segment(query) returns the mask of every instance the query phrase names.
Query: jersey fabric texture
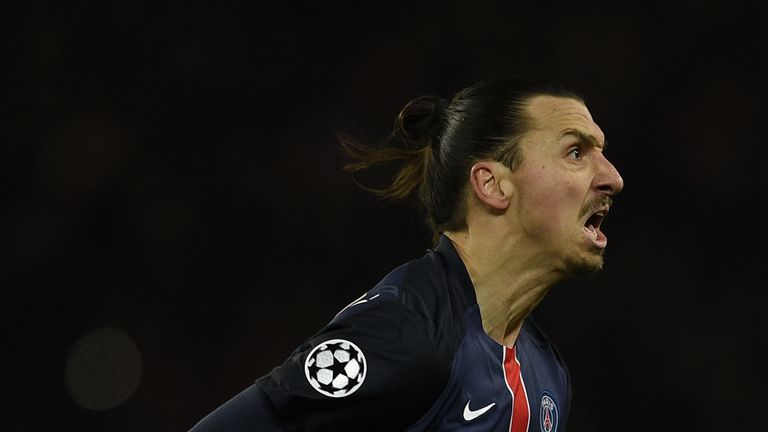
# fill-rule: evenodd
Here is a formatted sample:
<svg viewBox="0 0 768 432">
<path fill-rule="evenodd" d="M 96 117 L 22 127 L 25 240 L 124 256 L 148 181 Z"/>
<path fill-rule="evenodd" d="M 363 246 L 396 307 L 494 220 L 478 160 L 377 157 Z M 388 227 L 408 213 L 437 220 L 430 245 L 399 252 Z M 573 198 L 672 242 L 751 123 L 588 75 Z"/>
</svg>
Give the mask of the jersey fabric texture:
<svg viewBox="0 0 768 432">
<path fill-rule="evenodd" d="M 329 324 L 296 349 L 285 362 L 201 420 L 191 431 L 318 431 L 341 430 L 392 431 L 564 431 L 571 398 L 568 371 L 559 354 L 530 317 L 525 321 L 514 346 L 506 347 L 491 339 L 484 331 L 474 289 L 466 269 L 449 239 L 442 235 L 438 245 L 423 256 L 393 270 L 371 290 L 341 311 Z"/>
</svg>

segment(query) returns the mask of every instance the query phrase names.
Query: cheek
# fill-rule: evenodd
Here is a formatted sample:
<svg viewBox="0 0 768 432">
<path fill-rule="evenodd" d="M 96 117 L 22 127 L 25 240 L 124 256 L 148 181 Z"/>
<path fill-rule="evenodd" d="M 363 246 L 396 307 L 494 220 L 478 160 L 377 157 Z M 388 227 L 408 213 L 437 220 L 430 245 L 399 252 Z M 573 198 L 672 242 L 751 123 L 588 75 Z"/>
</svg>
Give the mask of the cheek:
<svg viewBox="0 0 768 432">
<path fill-rule="evenodd" d="M 526 205 L 529 225 L 541 234 L 553 234 L 561 237 L 564 229 L 571 227 L 578 214 L 581 204 L 578 195 L 578 191 L 573 182 L 563 179 L 555 179 L 544 176 L 538 176 L 531 179 L 530 187 L 526 192 Z"/>
<path fill-rule="evenodd" d="M 535 207 L 536 211 L 536 216 L 547 230 L 552 231 L 559 227 L 563 224 L 564 214 L 566 213 L 566 209 L 564 197 L 559 194 L 557 190 L 544 195 L 543 195 L 538 199 Z"/>
<path fill-rule="evenodd" d="M 521 192 L 520 212 L 522 217 L 526 220 L 526 226 L 530 229 L 550 231 L 556 223 L 562 211 L 563 195 L 563 188 L 556 186 L 552 179 L 542 175 L 528 177 L 525 183 L 526 187 Z"/>
</svg>

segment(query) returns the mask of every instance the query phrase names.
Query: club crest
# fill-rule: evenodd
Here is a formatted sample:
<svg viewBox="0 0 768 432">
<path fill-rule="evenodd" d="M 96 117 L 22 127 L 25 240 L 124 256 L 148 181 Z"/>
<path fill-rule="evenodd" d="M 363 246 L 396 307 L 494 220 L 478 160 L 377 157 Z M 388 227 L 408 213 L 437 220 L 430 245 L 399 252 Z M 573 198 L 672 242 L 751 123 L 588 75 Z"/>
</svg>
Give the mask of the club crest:
<svg viewBox="0 0 768 432">
<path fill-rule="evenodd" d="M 551 432 L 556 431 L 559 419 L 559 414 L 557 406 L 555 402 L 546 392 L 542 397 L 540 405 L 540 430 L 543 432 Z"/>
</svg>

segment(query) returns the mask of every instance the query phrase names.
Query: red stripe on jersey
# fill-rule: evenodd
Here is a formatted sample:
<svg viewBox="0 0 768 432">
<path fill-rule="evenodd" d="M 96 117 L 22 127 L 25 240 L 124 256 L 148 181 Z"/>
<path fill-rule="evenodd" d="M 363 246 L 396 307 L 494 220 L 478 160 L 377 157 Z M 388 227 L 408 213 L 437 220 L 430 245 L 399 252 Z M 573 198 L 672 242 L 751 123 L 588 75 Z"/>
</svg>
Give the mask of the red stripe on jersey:
<svg viewBox="0 0 768 432">
<path fill-rule="evenodd" d="M 512 417 L 510 423 L 510 432 L 527 432 L 528 430 L 530 413 L 527 395 L 521 373 L 520 364 L 516 357 L 516 348 L 512 348 L 504 347 L 504 364 L 505 380 L 513 399 L 513 404 Z"/>
</svg>

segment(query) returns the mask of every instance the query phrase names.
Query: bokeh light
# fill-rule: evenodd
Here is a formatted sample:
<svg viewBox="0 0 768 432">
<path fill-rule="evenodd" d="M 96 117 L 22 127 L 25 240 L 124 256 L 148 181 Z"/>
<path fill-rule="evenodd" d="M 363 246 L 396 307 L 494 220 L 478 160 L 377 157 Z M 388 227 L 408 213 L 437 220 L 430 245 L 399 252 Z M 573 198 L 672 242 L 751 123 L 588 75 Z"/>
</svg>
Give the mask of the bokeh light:
<svg viewBox="0 0 768 432">
<path fill-rule="evenodd" d="M 138 348 L 130 336 L 116 328 L 100 328 L 84 334 L 72 347 L 68 356 L 65 368 L 66 385 L 71 396 L 77 405 L 83 408 L 95 410 L 105 410 L 119 405 L 128 399 L 136 390 L 141 379 L 142 361 Z"/>
</svg>

